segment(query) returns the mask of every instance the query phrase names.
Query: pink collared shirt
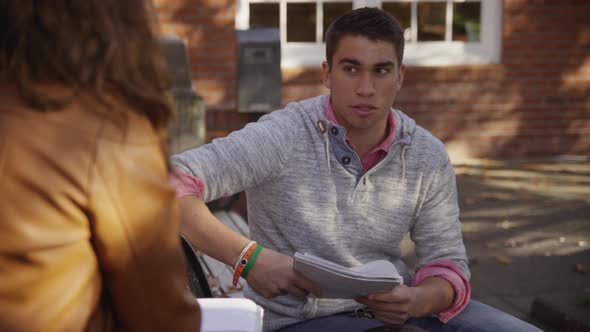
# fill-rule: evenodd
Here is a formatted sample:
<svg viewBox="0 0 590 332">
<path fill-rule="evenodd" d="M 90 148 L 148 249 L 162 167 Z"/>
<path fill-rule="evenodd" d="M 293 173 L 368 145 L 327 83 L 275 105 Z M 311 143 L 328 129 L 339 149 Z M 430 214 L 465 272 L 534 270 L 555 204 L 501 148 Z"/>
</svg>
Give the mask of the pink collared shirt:
<svg viewBox="0 0 590 332">
<path fill-rule="evenodd" d="M 390 111 L 388 114 L 388 130 L 387 135 L 383 141 L 376 146 L 369 152 L 365 156 L 361 156 L 361 161 L 363 166 L 363 170 L 366 172 L 374 166 L 386 156 L 391 146 L 394 142 L 395 138 L 395 120 L 393 115 Z M 326 118 L 333 123 L 340 126 L 340 124 L 337 120 L 331 105 L 331 98 L 327 98 L 326 105 L 327 112 L 326 113 Z M 348 145 L 354 150 L 354 148 L 348 138 L 345 138 Z"/>
</svg>

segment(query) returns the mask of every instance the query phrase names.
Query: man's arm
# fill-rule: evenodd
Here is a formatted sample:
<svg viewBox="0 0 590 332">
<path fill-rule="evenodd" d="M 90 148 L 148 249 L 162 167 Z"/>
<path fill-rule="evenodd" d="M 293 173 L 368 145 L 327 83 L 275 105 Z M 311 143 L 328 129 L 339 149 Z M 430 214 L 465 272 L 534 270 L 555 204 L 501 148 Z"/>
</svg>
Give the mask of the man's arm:
<svg viewBox="0 0 590 332">
<path fill-rule="evenodd" d="M 419 317 L 431 315 L 442 311 L 450 307 L 454 299 L 454 289 L 450 282 L 443 278 L 439 277 L 431 277 L 426 279 L 420 284 L 418 286 L 412 287 L 416 293 L 415 301 L 409 311 L 410 315 L 414 317 Z"/>
<path fill-rule="evenodd" d="M 292 150 L 296 144 L 299 134 L 296 127 L 293 123 L 298 115 L 291 110 L 280 110 L 264 116 L 256 123 L 250 123 L 243 128 L 230 134 L 226 137 L 215 139 L 210 143 L 191 150 L 186 151 L 171 157 L 171 166 L 177 172 L 197 177 L 202 180 L 205 186 L 201 196 L 204 201 L 208 202 L 223 197 L 227 197 L 250 188 L 256 187 L 273 180 L 280 175 L 292 154 Z"/>
<path fill-rule="evenodd" d="M 248 244 L 249 239 L 236 232 L 218 220 L 210 211 L 204 202 L 196 196 L 189 195 L 178 199 L 181 212 L 181 223 L 180 230 L 197 249 L 218 260 L 228 265 L 233 266 L 242 249 Z"/>
<path fill-rule="evenodd" d="M 249 239 L 236 232 L 218 220 L 210 211 L 204 202 L 193 194 L 178 199 L 181 211 L 181 231 L 197 249 L 214 258 L 233 267 L 242 250 L 248 243 Z M 300 297 L 314 290 L 311 282 L 293 270 L 293 258 L 282 254 L 265 247 L 261 252 L 246 279 L 250 287 L 266 298 L 289 294 Z"/>
<path fill-rule="evenodd" d="M 249 240 L 218 221 L 204 203 L 218 198 L 227 196 L 267 182 L 279 175 L 291 154 L 291 150 L 296 144 L 298 134 L 293 123 L 299 115 L 292 110 L 282 110 L 266 115 L 257 122 L 249 124 L 244 128 L 204 146 L 173 156 L 171 160 L 173 169 L 185 175 L 179 177 L 183 185 L 191 182 L 190 176 L 201 182 L 201 190 L 196 190 L 179 199 L 182 212 L 181 230 L 194 246 L 206 254 L 232 267 Z M 294 272 L 292 266 L 293 258 L 269 249 L 262 249 L 247 277 L 248 284 L 262 296 L 271 297 L 288 293 L 297 296 L 303 295 L 311 290 L 310 282 Z"/>
<path fill-rule="evenodd" d="M 446 322 L 463 310 L 469 299 L 470 292 L 468 280 L 469 274 L 459 219 L 459 212 L 454 172 L 446 154 L 441 150 L 441 159 L 439 168 L 435 171 L 422 201 L 420 211 L 413 225 L 411 232 L 412 239 L 416 244 L 416 252 L 418 260 L 418 271 L 413 283 L 413 287 L 401 286 L 397 287 L 391 292 L 376 294 L 358 300 L 375 312 L 376 316 L 386 322 L 393 324 L 400 324 L 409 318 L 437 314 L 440 321 Z"/>
</svg>

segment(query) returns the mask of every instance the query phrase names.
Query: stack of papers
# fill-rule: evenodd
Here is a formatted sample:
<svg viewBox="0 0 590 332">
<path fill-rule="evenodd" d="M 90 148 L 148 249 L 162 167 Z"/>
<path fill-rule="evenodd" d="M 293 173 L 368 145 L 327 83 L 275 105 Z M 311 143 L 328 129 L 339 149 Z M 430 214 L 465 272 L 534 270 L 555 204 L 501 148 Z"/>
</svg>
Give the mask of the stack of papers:
<svg viewBox="0 0 590 332">
<path fill-rule="evenodd" d="M 373 261 L 362 265 L 348 268 L 313 255 L 308 253 L 301 253 L 297 252 L 294 257 L 294 269 L 315 283 L 320 289 L 320 293 L 315 295 L 322 298 L 330 298 L 351 299 L 373 293 L 379 293 L 389 291 L 403 283 L 403 279 L 395 267 L 391 262 L 384 260 Z"/>
</svg>

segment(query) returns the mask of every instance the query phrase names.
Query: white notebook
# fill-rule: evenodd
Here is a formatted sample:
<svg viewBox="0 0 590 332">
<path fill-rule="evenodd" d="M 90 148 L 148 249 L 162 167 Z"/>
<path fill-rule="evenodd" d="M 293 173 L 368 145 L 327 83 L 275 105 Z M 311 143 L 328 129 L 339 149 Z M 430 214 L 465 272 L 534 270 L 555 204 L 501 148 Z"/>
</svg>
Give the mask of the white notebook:
<svg viewBox="0 0 590 332">
<path fill-rule="evenodd" d="M 374 293 L 386 292 L 403 283 L 403 279 L 400 275 L 395 267 L 391 262 L 384 260 L 373 261 L 362 265 L 349 268 L 329 261 L 308 253 L 304 254 L 297 252 L 294 257 L 294 269 L 318 285 L 321 293 L 316 296 L 323 298 L 336 298 L 349 299 Z"/>
</svg>

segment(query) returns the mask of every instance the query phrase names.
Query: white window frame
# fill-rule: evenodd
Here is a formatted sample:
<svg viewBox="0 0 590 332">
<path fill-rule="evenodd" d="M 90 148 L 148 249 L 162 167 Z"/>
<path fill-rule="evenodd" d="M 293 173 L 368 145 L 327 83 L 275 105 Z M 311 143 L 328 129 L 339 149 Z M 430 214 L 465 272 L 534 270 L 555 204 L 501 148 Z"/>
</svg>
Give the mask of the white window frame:
<svg viewBox="0 0 590 332">
<path fill-rule="evenodd" d="M 453 2 L 466 2 L 471 0 L 396 0 L 400 2 L 412 2 L 412 41 L 405 42 L 404 64 L 415 66 L 445 66 L 475 64 L 491 64 L 500 62 L 501 52 L 502 18 L 502 0 L 481 0 L 481 25 L 479 42 L 473 42 L 451 41 L 451 24 L 447 23 L 446 36 L 446 41 L 431 41 L 417 42 L 416 15 L 417 2 L 445 2 L 447 10 L 447 22 L 452 22 L 452 8 Z M 237 7 L 235 23 L 236 29 L 249 29 L 249 3 L 279 3 L 280 13 L 281 53 L 281 67 L 285 69 L 292 68 L 317 68 L 325 59 L 325 42 L 286 42 L 286 4 L 296 2 L 311 2 L 315 3 L 340 2 L 345 0 L 237 0 Z M 316 40 L 322 41 L 323 13 L 323 6 L 317 6 L 316 15 L 318 21 L 316 25 Z M 381 0 L 347 0 L 353 2 L 353 9 L 367 6 L 376 7 L 381 7 Z M 382 2 L 390 2 L 386 0 Z"/>
</svg>

